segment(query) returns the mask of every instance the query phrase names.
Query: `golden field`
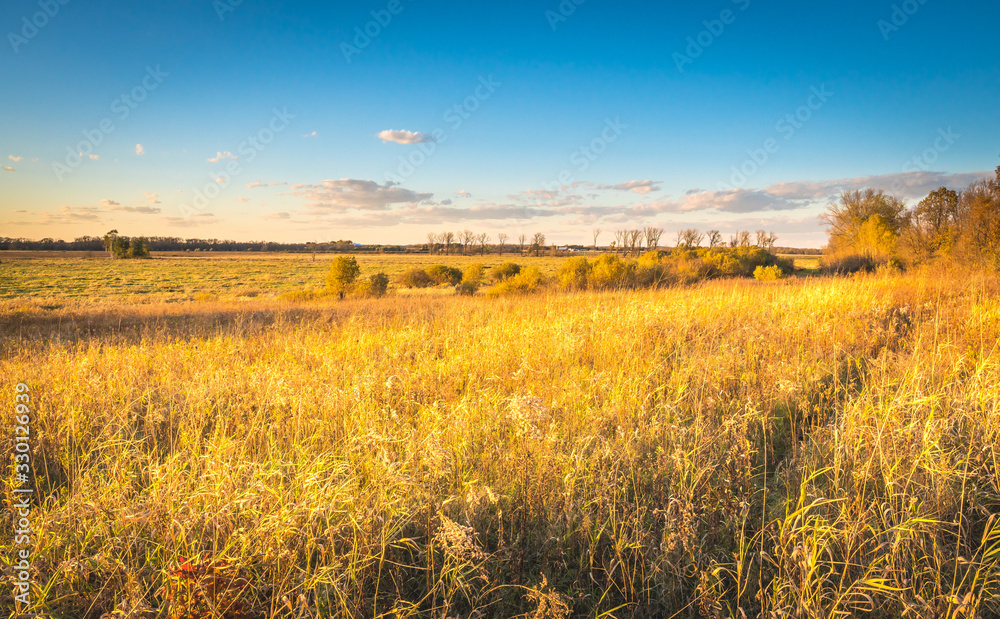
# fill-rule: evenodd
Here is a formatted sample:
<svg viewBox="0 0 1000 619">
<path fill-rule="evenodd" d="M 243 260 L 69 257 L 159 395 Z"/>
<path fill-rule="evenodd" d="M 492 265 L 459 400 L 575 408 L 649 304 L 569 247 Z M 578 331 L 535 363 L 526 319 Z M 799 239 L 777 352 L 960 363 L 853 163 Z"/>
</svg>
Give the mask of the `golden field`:
<svg viewBox="0 0 1000 619">
<path fill-rule="evenodd" d="M 721 280 L 662 290 L 541 294 L 504 298 L 422 295 L 293 303 L 276 298 L 282 290 L 322 285 L 323 261 L 271 257 L 255 260 L 168 259 L 115 263 L 1 259 L 0 336 L 6 399 L 0 440 L 12 456 L 14 384 L 24 381 L 31 389 L 33 463 L 41 502 L 33 508 L 35 606 L 15 611 L 55 617 L 729 617 L 994 617 L 1000 608 L 1000 280 L 995 274 L 941 273 L 757 281 Z M 0 512 L 0 608 L 11 608 L 13 512 Z M 392 258 L 358 257 L 365 273 L 386 269 Z M 200 590 L 204 615 L 179 599 Z M 13 468 L 7 467 L 4 490 L 7 506 L 12 502 Z M 191 301 L 202 292 L 219 300 Z"/>
</svg>

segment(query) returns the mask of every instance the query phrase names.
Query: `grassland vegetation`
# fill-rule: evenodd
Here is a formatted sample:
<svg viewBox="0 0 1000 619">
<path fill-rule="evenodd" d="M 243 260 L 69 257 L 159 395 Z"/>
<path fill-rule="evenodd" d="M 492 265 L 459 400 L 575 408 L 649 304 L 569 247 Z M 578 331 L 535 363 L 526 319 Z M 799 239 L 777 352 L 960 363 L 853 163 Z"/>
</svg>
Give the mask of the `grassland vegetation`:
<svg viewBox="0 0 1000 619">
<path fill-rule="evenodd" d="M 178 596 L 220 581 L 211 604 L 260 617 L 585 616 L 990 617 L 1000 612 L 1000 279 L 994 274 L 937 272 L 798 279 L 773 287 L 748 279 L 714 279 L 683 287 L 597 290 L 559 292 L 541 287 L 542 271 L 531 264 L 502 283 L 536 281 L 534 296 L 323 298 L 304 306 L 266 297 L 251 305 L 230 299 L 187 305 L 177 303 L 96 305 L 79 301 L 9 319 L 18 299 L 2 299 L 0 370 L 32 386 L 39 504 L 33 509 L 35 605 L 18 612 L 65 617 L 165 617 L 181 608 Z M 0 513 L 0 542 L 9 547 L 15 525 L 8 509 Z M 640 260 L 598 258 L 610 274 Z M 0 443 L 13 445 L 11 413 L 5 408 Z M 1 572 L 0 591 L 10 592 L 9 571 Z"/>
</svg>

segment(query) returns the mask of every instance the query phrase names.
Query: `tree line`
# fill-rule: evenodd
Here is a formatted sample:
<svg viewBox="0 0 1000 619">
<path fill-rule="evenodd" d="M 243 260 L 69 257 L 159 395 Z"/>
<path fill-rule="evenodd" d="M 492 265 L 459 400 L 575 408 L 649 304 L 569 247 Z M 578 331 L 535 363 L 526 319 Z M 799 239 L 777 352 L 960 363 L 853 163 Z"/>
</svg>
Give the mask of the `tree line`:
<svg viewBox="0 0 1000 619">
<path fill-rule="evenodd" d="M 824 263 L 829 270 L 847 272 L 872 269 L 887 264 L 903 267 L 943 259 L 954 259 L 971 264 L 985 264 L 1000 268 L 1000 166 L 994 178 L 984 178 L 959 191 L 941 186 L 912 207 L 907 207 L 905 200 L 872 188 L 842 192 L 839 203 L 830 206 L 820 220 L 828 227 L 829 241 Z"/>
</svg>

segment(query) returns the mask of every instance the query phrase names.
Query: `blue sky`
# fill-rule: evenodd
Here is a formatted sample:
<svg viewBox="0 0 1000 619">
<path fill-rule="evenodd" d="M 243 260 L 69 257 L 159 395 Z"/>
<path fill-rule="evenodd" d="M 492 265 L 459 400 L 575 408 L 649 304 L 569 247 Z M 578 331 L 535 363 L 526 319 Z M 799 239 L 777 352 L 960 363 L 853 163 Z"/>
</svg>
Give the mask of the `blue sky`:
<svg viewBox="0 0 1000 619">
<path fill-rule="evenodd" d="M 609 243 L 616 229 L 658 225 L 670 236 L 680 228 L 775 230 L 781 245 L 821 246 L 826 238 L 816 216 L 843 190 L 872 185 L 915 200 L 941 185 L 960 188 L 992 171 L 998 162 L 1000 76 L 994 31 L 1000 6 L 978 2 L 849 2 L 812 4 L 745 0 L 661 4 L 578 0 L 475 4 L 401 0 L 367 0 L 345 3 L 197 0 L 139 3 L 68 0 L 9 0 L 0 11 L 0 77 L 6 92 L 0 103 L 0 223 L 3 236 L 71 238 L 118 229 L 124 234 L 295 241 L 422 242 L 428 232 L 544 233 L 555 243 L 589 243 L 595 227 Z"/>
</svg>

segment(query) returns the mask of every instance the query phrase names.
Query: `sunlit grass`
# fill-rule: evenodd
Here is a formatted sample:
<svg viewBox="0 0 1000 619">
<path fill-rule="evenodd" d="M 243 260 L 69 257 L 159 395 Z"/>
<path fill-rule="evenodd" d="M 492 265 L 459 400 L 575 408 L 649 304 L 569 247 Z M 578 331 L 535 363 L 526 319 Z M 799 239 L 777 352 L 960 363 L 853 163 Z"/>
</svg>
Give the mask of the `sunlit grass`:
<svg viewBox="0 0 1000 619">
<path fill-rule="evenodd" d="M 45 506 L 36 508 L 35 611 L 73 618 L 113 612 L 148 618 L 167 605 L 159 587 L 184 556 L 230 557 L 250 584 L 240 599 L 262 617 L 509 616 L 542 608 L 547 615 L 605 616 L 977 617 L 1000 611 L 1000 477 L 1000 281 L 995 277 L 873 277 L 797 280 L 778 286 L 751 281 L 721 281 L 661 291 L 544 294 L 529 298 L 492 299 L 422 295 L 290 305 L 271 298 L 113 307 L 71 303 L 57 311 L 7 304 L 4 321 L 22 321 L 3 335 L 3 375 L 31 384 L 35 399 L 36 462 Z M 0 514 L 0 541 L 10 544 L 11 513 Z M 0 439 L 13 444 L 8 412 Z"/>
</svg>

